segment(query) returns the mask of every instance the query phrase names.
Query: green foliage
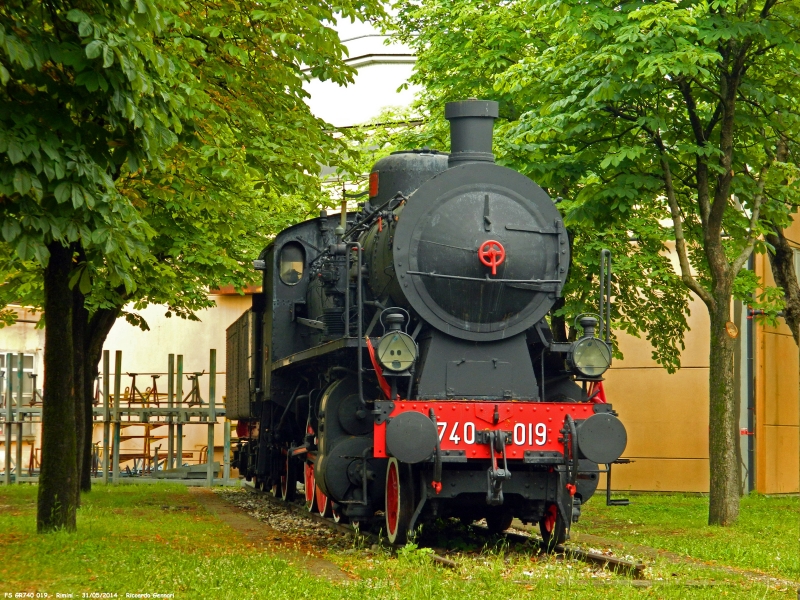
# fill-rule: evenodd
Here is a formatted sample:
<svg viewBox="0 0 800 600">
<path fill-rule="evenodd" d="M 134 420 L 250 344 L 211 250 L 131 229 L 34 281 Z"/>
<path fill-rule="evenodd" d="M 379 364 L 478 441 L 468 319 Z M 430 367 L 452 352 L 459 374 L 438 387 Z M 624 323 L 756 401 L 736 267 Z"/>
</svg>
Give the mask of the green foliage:
<svg viewBox="0 0 800 600">
<path fill-rule="evenodd" d="M 749 307 L 756 311 L 764 311 L 756 317 L 758 322 L 762 322 L 772 327 L 779 327 L 779 312 L 785 308 L 786 302 L 784 291 L 779 287 L 770 286 L 764 287 L 759 277 L 752 270 L 742 270 L 734 282 L 733 293 L 735 298 L 744 302 Z"/>
<path fill-rule="evenodd" d="M 123 160 L 136 165 L 143 159 L 152 159 L 175 142 L 175 106 L 179 104 L 175 92 L 171 66 L 154 43 L 154 35 L 160 32 L 164 23 L 152 3 L 141 1 L 134 6 L 128 3 L 85 3 L 82 10 L 41 2 L 6 2 L 0 8 L 0 157 L 0 232 L 22 262 L 33 259 L 45 265 L 49 255 L 46 246 L 53 241 L 75 243 L 108 256 L 111 266 L 108 274 L 111 282 L 132 290 L 131 261 L 144 257 L 149 229 L 131 205 L 115 189 L 112 173 Z"/>
<path fill-rule="evenodd" d="M 28 286 L 47 259 L 46 245 L 53 240 L 77 244 L 85 254 L 70 282 L 89 293 L 92 310 L 119 307 L 132 301 L 135 310 L 154 302 L 166 304 L 170 313 L 192 319 L 195 311 L 211 305 L 207 290 L 227 285 L 243 287 L 256 279 L 250 263 L 274 233 L 318 211 L 326 200 L 320 189 L 319 167 L 349 151 L 325 123 L 310 114 L 302 85 L 308 75 L 344 84 L 352 80 L 353 70 L 342 62 L 347 51 L 330 25 L 336 18 L 365 19 L 382 15 L 377 2 L 348 1 L 335 3 L 265 2 L 82 2 L 79 10 L 45 0 L 6 3 L 0 10 L 0 190 L 0 231 L 8 247 L 5 251 L 3 298 L 40 306 L 40 293 Z M 146 327 L 133 313 L 128 317 Z"/>
<path fill-rule="evenodd" d="M 645 330 L 654 348 L 654 358 L 670 370 L 678 367 L 688 311 L 688 292 L 667 256 L 676 240 L 665 180 L 669 174 L 693 272 L 699 282 L 695 292 L 711 291 L 715 283 L 708 269 L 703 232 L 715 194 L 721 197 L 724 234 L 722 246 L 730 268 L 740 267 L 751 246 L 765 250 L 757 241 L 766 220 L 786 226 L 798 202 L 796 161 L 789 159 L 798 124 L 798 80 L 776 75 L 796 72 L 800 66 L 797 28 L 798 2 L 758 5 L 745 2 L 628 2 L 549 0 L 494 2 L 422 0 L 397 2 L 396 34 L 417 51 L 418 60 L 412 81 L 424 87 L 418 110 L 440 116 L 445 102 L 472 96 L 494 99 L 501 104 L 495 138 L 497 161 L 527 174 L 554 195 L 566 198 L 560 207 L 573 234 L 574 261 L 562 313 L 569 316 L 591 309 L 597 300 L 598 248 L 609 247 L 614 251 L 615 326 L 634 334 Z M 725 121 L 720 89 L 739 83 L 731 140 L 721 133 Z M 750 297 L 762 282 L 746 277 L 737 282 L 737 297 Z M 438 117 L 429 127 L 430 136 L 445 141 L 446 124 Z M 727 81 L 737 59 L 747 65 L 739 81 Z M 733 158 L 729 166 L 723 159 L 732 147 Z"/>
<path fill-rule="evenodd" d="M 398 550 L 397 555 L 399 561 L 406 564 L 411 567 L 418 567 L 430 564 L 431 556 L 436 553 L 430 548 L 419 548 L 415 543 L 409 543 Z"/>
<path fill-rule="evenodd" d="M 512 155 L 543 152 L 550 158 L 547 178 L 569 182 L 583 210 L 625 215 L 641 212 L 643 206 L 660 204 L 664 209 L 653 217 L 674 218 L 663 199 L 673 192 L 689 249 L 689 258 L 704 290 L 711 292 L 718 275 L 708 272 L 706 235 L 721 235 L 726 259 L 732 269 L 763 231 L 759 215 L 787 224 L 787 206 L 797 205 L 797 187 L 786 182 L 797 180 L 797 171 L 780 151 L 798 130 L 797 82 L 776 79 L 774 73 L 795 71 L 800 64 L 800 48 L 797 44 L 797 4 L 791 3 L 758 7 L 746 2 L 648 3 L 634 2 L 621 6 L 611 3 L 540 2 L 537 18 L 553 20 L 545 49 L 527 56 L 497 78 L 495 86 L 529 101 L 531 108 L 510 131 Z M 723 95 L 737 85 L 737 93 L 732 100 Z M 737 72 L 736 60 L 744 66 Z"/>
<path fill-rule="evenodd" d="M 17 313 L 13 309 L 5 308 L 0 310 L 0 329 L 15 324 L 17 320 Z"/>
<path fill-rule="evenodd" d="M 647 205 L 644 214 L 634 214 L 629 201 L 610 200 L 607 206 L 587 202 L 579 196 L 584 184 L 576 182 L 582 167 L 577 157 L 570 164 L 568 156 L 556 156 L 546 143 L 520 144 L 517 130 L 530 107 L 539 104 L 530 94 L 521 94 L 519 89 L 498 85 L 499 78 L 530 55 L 537 55 L 542 51 L 549 26 L 545 28 L 530 11 L 530 3 L 518 2 L 504 3 L 501 10 L 495 2 L 398 2 L 397 34 L 418 52 L 418 62 L 412 81 L 425 87 L 416 110 L 434 116 L 426 126 L 426 144 L 448 149 L 447 123 L 443 118 L 445 103 L 469 97 L 491 98 L 500 102 L 500 118 L 495 127 L 495 151 L 498 162 L 528 175 L 548 191 L 552 197 L 564 197 L 559 206 L 572 236 L 572 268 L 564 291 L 566 304 L 556 312 L 568 320 L 584 312 L 596 312 L 599 295 L 599 258 L 601 248 L 612 249 L 614 302 L 612 317 L 615 327 L 637 336 L 645 332 L 653 347 L 653 358 L 671 371 L 679 366 L 688 309 L 688 294 L 675 274 L 665 251 L 669 232 L 658 222 L 664 206 Z M 631 194 L 631 180 L 615 181 L 613 189 L 622 191 L 622 196 Z M 593 179 L 598 186 L 608 182 L 596 175 Z M 555 139 L 557 131 L 551 129 L 550 137 Z"/>
</svg>

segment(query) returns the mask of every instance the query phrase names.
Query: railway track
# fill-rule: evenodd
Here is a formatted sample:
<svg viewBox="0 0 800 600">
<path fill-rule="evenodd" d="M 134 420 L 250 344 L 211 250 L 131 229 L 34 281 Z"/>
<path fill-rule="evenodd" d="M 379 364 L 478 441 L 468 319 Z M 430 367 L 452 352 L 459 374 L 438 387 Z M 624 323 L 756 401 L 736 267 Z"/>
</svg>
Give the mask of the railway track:
<svg viewBox="0 0 800 600">
<path fill-rule="evenodd" d="M 637 578 L 642 578 L 644 572 L 645 566 L 641 561 L 636 562 L 621 558 L 584 550 L 576 547 L 564 545 L 556 545 L 554 549 L 554 553 L 600 566 L 608 569 L 616 573 L 628 575 Z M 540 541 L 532 536 L 513 532 L 505 532 L 506 539 L 514 539 L 523 543 L 534 540 L 541 545 Z"/>
<path fill-rule="evenodd" d="M 553 554 L 599 566 L 616 573 L 638 579 L 643 577 L 645 566 L 642 562 L 629 560 L 610 555 L 593 552 L 569 545 L 556 545 Z M 383 541 L 379 536 L 367 531 L 362 531 L 348 524 L 338 523 L 331 518 L 327 518 L 315 513 L 309 512 L 304 506 L 294 502 L 286 502 L 267 492 L 260 491 L 249 485 L 243 485 L 244 489 L 266 499 L 275 506 L 294 513 L 312 521 L 349 535 L 358 535 L 374 543 L 379 544 Z M 540 554 L 546 553 L 542 546 L 541 540 L 533 535 L 517 532 L 504 532 L 503 537 L 511 545 L 524 545 L 537 547 Z M 458 566 L 456 562 L 437 553 L 438 548 L 431 548 L 436 552 L 430 556 L 433 562 L 445 567 L 454 568 Z M 492 536 L 486 527 L 472 525 L 472 531 L 487 539 Z"/>
</svg>

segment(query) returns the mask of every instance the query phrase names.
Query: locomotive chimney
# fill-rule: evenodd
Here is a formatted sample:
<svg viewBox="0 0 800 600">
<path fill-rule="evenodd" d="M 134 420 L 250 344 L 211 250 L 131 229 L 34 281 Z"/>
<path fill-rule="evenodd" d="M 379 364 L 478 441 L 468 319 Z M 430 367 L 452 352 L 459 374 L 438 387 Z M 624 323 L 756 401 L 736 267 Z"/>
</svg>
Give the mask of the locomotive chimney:
<svg viewBox="0 0 800 600">
<path fill-rule="evenodd" d="M 450 121 L 451 143 L 451 151 L 449 156 L 448 167 L 470 162 L 494 162 L 494 156 L 492 152 L 492 143 L 494 119 L 498 118 L 498 103 L 494 101 L 488 101 L 473 99 L 469 99 L 464 101 L 447 103 L 445 107 L 445 118 Z"/>
</svg>

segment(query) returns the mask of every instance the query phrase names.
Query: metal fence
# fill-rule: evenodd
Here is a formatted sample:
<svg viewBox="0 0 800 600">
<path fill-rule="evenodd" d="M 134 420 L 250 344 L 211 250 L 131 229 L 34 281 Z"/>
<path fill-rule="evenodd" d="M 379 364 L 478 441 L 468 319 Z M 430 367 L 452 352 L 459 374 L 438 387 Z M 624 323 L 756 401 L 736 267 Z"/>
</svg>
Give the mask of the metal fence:
<svg viewBox="0 0 800 600">
<path fill-rule="evenodd" d="M 103 351 L 102 372 L 98 380 L 93 406 L 93 424 L 103 426 L 102 442 L 93 446 L 92 474 L 106 482 L 118 483 L 122 480 L 144 482 L 167 479 L 212 485 L 230 483 L 230 421 L 224 420 L 222 478 L 214 477 L 221 467 L 214 459 L 216 418 L 225 416 L 225 408 L 216 403 L 216 349 L 210 349 L 208 371 L 184 372 L 183 355 L 169 354 L 167 373 L 124 373 L 122 369 L 122 351 L 116 351 L 113 375 L 110 369 L 110 352 Z M 0 389 L 4 390 L 0 414 L 0 420 L 3 424 L 5 452 L 3 482 L 8 486 L 13 480 L 19 483 L 38 481 L 37 450 L 31 442 L 27 475 L 22 463 L 24 440 L 23 426 L 42 422 L 42 398 L 33 385 L 33 393 L 23 398 L 23 378 L 27 373 L 19 369 L 12 377 L 0 371 Z M 187 451 L 183 448 L 184 426 L 207 426 L 207 447 L 200 449 L 197 464 L 189 465 L 184 462 L 185 457 L 193 458 L 196 451 Z M 200 379 L 208 375 L 208 399 L 202 397 Z M 5 354 L 4 365 L 11 365 L 14 357 L 22 365 L 23 355 Z M 123 443 L 141 439 L 141 448 L 123 448 Z M 158 381 L 165 374 L 167 378 L 166 392 L 158 391 Z M 153 443 L 167 438 L 166 452 L 160 452 L 162 446 Z M 140 382 L 149 380 L 151 384 L 142 391 Z M 152 432 L 166 427 L 166 436 Z M 141 429 L 143 433 L 128 433 L 132 428 Z M 123 390 L 123 377 L 127 377 L 129 384 Z M 121 465 L 132 462 L 133 470 L 129 464 L 123 472 Z M 12 445 L 16 455 L 12 468 Z"/>
</svg>

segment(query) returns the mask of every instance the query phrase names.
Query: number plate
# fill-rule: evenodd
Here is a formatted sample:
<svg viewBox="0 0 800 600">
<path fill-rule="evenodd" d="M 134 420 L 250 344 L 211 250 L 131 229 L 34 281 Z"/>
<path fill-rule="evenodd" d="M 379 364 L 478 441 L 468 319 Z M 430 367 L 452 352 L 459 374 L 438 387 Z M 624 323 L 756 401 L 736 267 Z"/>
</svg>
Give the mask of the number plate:
<svg viewBox="0 0 800 600">
<path fill-rule="evenodd" d="M 558 441 L 566 414 L 570 414 L 575 419 L 585 419 L 593 414 L 593 405 L 581 403 L 570 404 L 556 403 L 462 401 L 399 401 L 388 417 L 395 417 L 402 412 L 414 411 L 429 416 L 432 409 L 436 418 L 441 449 L 445 451 L 463 451 L 467 458 L 483 459 L 490 457 L 489 445 L 478 443 L 477 431 L 503 431 L 510 434 L 511 440 L 507 447 L 507 459 L 522 459 L 526 451 L 563 452 L 563 444 Z M 386 458 L 385 433 L 386 421 L 374 427 L 375 445 L 374 456 Z"/>
</svg>

